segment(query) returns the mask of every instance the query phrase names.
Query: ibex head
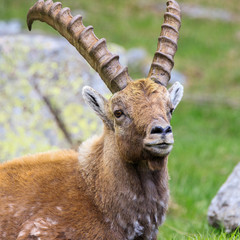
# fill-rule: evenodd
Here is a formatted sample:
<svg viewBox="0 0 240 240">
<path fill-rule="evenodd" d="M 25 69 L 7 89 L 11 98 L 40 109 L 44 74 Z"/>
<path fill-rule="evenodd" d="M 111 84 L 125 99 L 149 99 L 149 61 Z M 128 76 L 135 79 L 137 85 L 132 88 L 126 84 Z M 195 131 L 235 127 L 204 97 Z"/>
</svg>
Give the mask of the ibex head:
<svg viewBox="0 0 240 240">
<path fill-rule="evenodd" d="M 183 93 L 183 88 L 180 83 L 176 83 L 168 90 L 166 89 L 174 63 L 173 58 L 177 49 L 177 42 L 181 23 L 180 16 L 180 9 L 177 3 L 173 0 L 167 1 L 167 10 L 164 16 L 164 22 L 158 42 L 157 50 L 154 56 L 152 64 L 147 78 L 133 81 L 128 74 L 127 68 L 123 68 L 118 61 L 118 56 L 110 53 L 106 47 L 106 43 L 105 39 L 99 39 L 94 35 L 92 26 L 85 27 L 82 22 L 82 17 L 79 15 L 72 17 L 69 8 L 62 8 L 60 3 L 53 3 L 52 0 L 40 0 L 29 10 L 27 22 L 30 30 L 34 20 L 44 21 L 60 32 L 80 53 L 99 74 L 102 79 L 113 94 L 109 101 L 102 96 L 90 87 L 83 88 L 83 95 L 86 101 L 102 119 L 108 131 L 113 131 L 120 155 L 127 161 L 133 162 L 141 156 L 141 158 L 148 158 L 149 154 L 154 157 L 164 157 L 168 155 L 171 150 L 174 141 L 170 122 L 173 111 L 181 100 Z"/>
<path fill-rule="evenodd" d="M 174 141 L 170 122 L 172 114 L 182 97 L 183 89 L 179 83 L 176 83 L 168 90 L 162 85 L 147 78 L 130 82 L 124 89 L 114 94 L 108 101 L 102 96 L 90 87 L 84 87 L 83 91 L 83 95 L 86 101 L 100 117 L 110 131 L 114 131 L 115 139 L 120 153 L 125 160 L 133 162 L 138 159 L 143 158 L 147 159 L 149 153 L 154 156 L 161 157 L 168 155 L 171 150 Z"/>
</svg>

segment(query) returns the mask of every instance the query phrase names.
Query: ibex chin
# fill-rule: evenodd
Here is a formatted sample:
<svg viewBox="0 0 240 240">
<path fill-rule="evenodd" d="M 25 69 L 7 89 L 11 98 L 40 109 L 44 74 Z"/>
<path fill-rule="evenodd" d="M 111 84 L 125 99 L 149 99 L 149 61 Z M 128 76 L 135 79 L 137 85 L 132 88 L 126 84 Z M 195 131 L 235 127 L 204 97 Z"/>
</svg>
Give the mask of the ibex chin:
<svg viewBox="0 0 240 240">
<path fill-rule="evenodd" d="M 69 41 L 98 73 L 113 94 L 109 101 L 90 87 L 84 87 L 82 92 L 85 100 L 102 120 L 104 124 L 104 130 L 102 136 L 89 139 L 81 145 L 78 152 L 71 150 L 61 150 L 26 156 L 4 163 L 0 167 L 0 239 L 13 240 L 33 239 L 50 240 L 56 239 L 87 240 L 124 240 L 157 239 L 158 228 L 164 221 L 169 199 L 167 161 L 174 142 L 170 121 L 174 110 L 182 98 L 183 88 L 180 83 L 176 83 L 168 90 L 166 88 L 174 62 L 173 58 L 177 49 L 177 42 L 181 23 L 179 5 L 173 0 L 168 1 L 157 49 L 147 78 L 133 81 L 128 74 L 127 68 L 123 68 L 118 61 L 119 57 L 110 53 L 106 47 L 105 39 L 99 39 L 94 35 L 92 26 L 85 27 L 82 22 L 82 17 L 78 15 L 72 18 L 69 8 L 62 8 L 60 3 L 54 3 L 50 0 L 39 0 L 28 12 L 27 21 L 30 31 L 33 21 L 38 20 L 45 22 L 54 28 Z"/>
</svg>

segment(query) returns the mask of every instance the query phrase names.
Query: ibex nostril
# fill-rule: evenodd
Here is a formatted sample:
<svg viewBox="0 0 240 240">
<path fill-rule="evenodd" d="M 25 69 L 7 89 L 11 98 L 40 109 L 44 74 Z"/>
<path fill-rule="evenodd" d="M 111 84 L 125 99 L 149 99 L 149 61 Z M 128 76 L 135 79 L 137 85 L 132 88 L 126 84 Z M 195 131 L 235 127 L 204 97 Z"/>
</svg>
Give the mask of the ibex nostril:
<svg viewBox="0 0 240 240">
<path fill-rule="evenodd" d="M 164 130 L 163 128 L 159 126 L 156 126 L 152 128 L 151 133 L 152 134 L 161 134 L 165 131 Z"/>
<path fill-rule="evenodd" d="M 165 135 L 171 133 L 172 133 L 172 129 L 171 126 L 166 126 L 168 127 L 163 128 L 160 126 L 156 126 L 152 128 L 151 133 L 152 134 L 161 134 Z"/>
<path fill-rule="evenodd" d="M 164 130 L 165 134 L 172 133 L 172 129 L 171 126 L 167 126 Z"/>
</svg>

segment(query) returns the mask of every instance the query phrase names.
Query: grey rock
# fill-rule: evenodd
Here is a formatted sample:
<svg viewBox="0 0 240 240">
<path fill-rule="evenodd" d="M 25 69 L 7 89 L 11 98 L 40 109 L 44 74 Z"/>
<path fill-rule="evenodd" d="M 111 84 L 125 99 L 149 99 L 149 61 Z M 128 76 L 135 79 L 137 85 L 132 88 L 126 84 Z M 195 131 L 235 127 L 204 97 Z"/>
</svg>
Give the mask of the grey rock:
<svg viewBox="0 0 240 240">
<path fill-rule="evenodd" d="M 181 6 L 182 13 L 192 18 L 197 18 L 215 20 L 219 20 L 228 22 L 233 20 L 234 18 L 233 14 L 230 12 L 226 10 L 218 8 L 210 8 L 199 5 L 197 5 L 182 3 Z"/>
<path fill-rule="evenodd" d="M 227 22 L 239 22 L 240 20 L 239 14 L 234 13 L 230 11 L 220 8 L 208 7 L 201 5 L 193 3 L 180 3 L 181 10 L 182 14 L 191 18 L 196 19 L 205 19 L 222 21 Z M 144 8 L 149 7 L 152 11 L 161 13 L 165 12 L 166 6 L 164 3 L 148 3 L 147 1 L 143 1 L 139 3 L 141 7 Z"/>
<path fill-rule="evenodd" d="M 6 132 L 4 127 L 0 125 L 0 135 L 3 140 L 5 137 Z"/>
<path fill-rule="evenodd" d="M 20 21 L 16 20 L 12 20 L 7 22 L 5 21 L 0 21 L 0 35 L 3 35 L 16 34 L 20 33 L 22 29 L 22 25 Z"/>
<path fill-rule="evenodd" d="M 175 82 L 179 82 L 183 85 L 187 84 L 186 83 L 186 76 L 180 72 L 176 70 L 173 69 L 171 73 L 171 78 L 169 82 L 170 85 L 174 84 Z"/>
<path fill-rule="evenodd" d="M 2 35 L 0 38 L 0 81 L 1 85 L 0 92 L 0 116 L 4 116 L 0 119 L 0 137 L 2 140 L 0 144 L 0 148 L 4 150 L 0 154 L 0 161 L 2 161 L 28 153 L 41 151 L 57 147 L 66 148 L 70 146 L 55 123 L 53 116 L 34 88 L 31 82 L 36 82 L 44 95 L 48 96 L 54 106 L 57 107 L 74 141 L 84 140 L 90 135 L 99 133 L 101 130 L 101 121 L 92 113 L 90 108 L 85 107 L 81 94 L 81 90 L 84 85 L 90 85 L 104 95 L 109 92 L 105 85 L 78 52 L 65 40 L 61 38 L 31 34 Z M 16 142 L 23 137 L 25 141 Z M 15 139 L 15 145 L 10 143 Z M 11 151 L 8 148 L 12 144 Z"/>
<path fill-rule="evenodd" d="M 142 48 L 131 48 L 133 49 L 128 50 L 126 54 L 129 69 L 135 72 L 137 72 L 137 71 L 144 76 L 148 76 L 147 75 L 149 71 L 152 59 L 149 56 L 146 50 Z"/>
<path fill-rule="evenodd" d="M 240 162 L 235 168 L 226 181 L 222 186 L 215 197 L 212 200 L 208 210 L 208 218 L 209 224 L 215 227 L 223 226 L 227 232 L 233 232 L 236 228 L 240 226 Z"/>
<path fill-rule="evenodd" d="M 128 64 L 134 66 L 132 67 L 137 66 L 140 64 L 144 61 L 145 61 L 148 55 L 145 49 L 141 48 L 134 48 L 130 49 L 127 53 Z"/>
</svg>

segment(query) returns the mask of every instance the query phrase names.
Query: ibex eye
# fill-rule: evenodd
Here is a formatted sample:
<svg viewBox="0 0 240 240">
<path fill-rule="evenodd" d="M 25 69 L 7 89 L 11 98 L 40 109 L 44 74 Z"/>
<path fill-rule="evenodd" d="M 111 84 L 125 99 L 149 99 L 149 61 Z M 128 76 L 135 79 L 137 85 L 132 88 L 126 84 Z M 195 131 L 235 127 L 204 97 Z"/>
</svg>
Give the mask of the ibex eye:
<svg viewBox="0 0 240 240">
<path fill-rule="evenodd" d="M 121 110 L 118 110 L 114 111 L 114 114 L 116 118 L 120 118 L 123 114 L 123 111 Z"/>
</svg>

